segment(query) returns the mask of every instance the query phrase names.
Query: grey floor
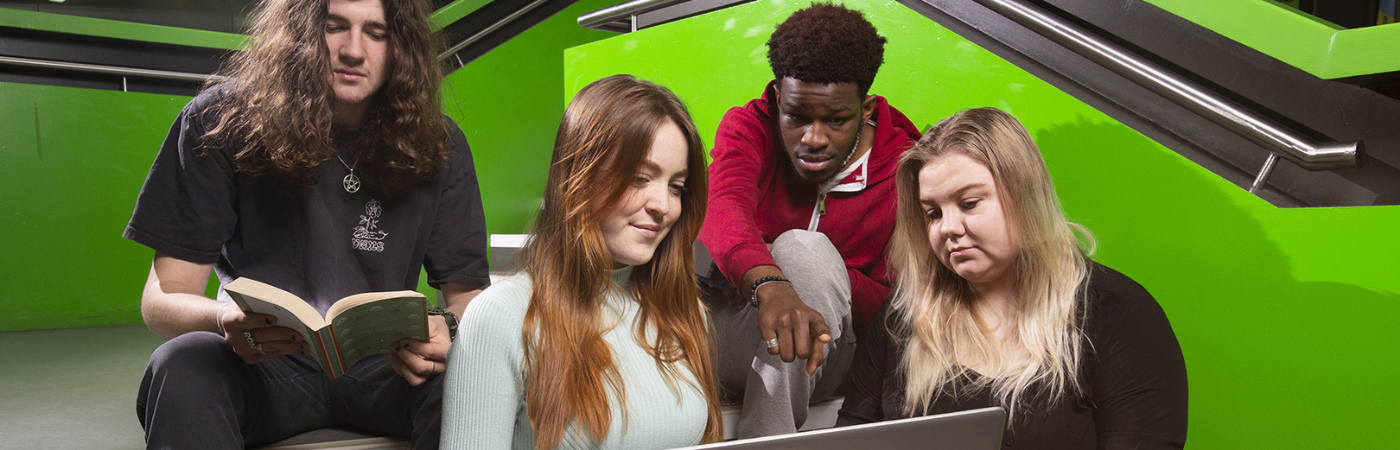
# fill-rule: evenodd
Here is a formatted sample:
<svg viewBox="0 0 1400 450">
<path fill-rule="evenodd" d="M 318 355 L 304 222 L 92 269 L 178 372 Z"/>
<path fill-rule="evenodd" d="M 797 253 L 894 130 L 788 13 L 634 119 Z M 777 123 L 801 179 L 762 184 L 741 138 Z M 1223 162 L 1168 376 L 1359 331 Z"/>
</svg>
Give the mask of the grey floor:
<svg viewBox="0 0 1400 450">
<path fill-rule="evenodd" d="M 144 449 L 143 434 L 135 412 L 135 399 L 148 357 L 164 340 L 148 331 L 143 325 L 9 332 L 0 332 L 0 449 Z"/>
<path fill-rule="evenodd" d="M 144 448 L 144 438 L 135 411 L 135 399 L 148 357 L 164 340 L 148 331 L 143 324 L 127 326 L 8 332 L 0 332 L 0 449 L 104 449 L 123 450 Z M 395 448 L 406 444 L 400 440 L 377 438 L 340 431 L 320 430 L 275 444 L 287 448 Z M 804 430 L 831 427 L 842 399 L 836 398 L 813 406 Z M 738 415 L 738 406 L 725 408 L 726 439 L 732 439 Z M 338 444 L 303 445 L 305 442 L 345 440 Z"/>
</svg>

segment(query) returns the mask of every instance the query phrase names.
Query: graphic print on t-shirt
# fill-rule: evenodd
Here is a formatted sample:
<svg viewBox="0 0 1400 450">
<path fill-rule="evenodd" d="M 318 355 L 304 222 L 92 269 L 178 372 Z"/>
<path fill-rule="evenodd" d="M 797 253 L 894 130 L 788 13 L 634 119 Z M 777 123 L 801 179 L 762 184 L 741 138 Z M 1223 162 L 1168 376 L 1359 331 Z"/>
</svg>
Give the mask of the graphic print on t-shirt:
<svg viewBox="0 0 1400 450">
<path fill-rule="evenodd" d="M 370 200 L 366 205 L 364 215 L 360 215 L 359 226 L 354 227 L 351 242 L 353 248 L 366 251 L 381 252 L 385 249 L 383 240 L 389 233 L 376 229 L 382 210 L 379 200 Z"/>
</svg>

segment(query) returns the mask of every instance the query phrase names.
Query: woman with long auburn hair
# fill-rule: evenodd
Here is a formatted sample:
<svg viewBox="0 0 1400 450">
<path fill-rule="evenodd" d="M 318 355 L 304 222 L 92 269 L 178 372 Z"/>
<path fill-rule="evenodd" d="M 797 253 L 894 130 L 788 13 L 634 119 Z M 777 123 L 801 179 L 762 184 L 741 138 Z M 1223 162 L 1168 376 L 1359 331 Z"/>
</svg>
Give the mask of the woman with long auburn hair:
<svg viewBox="0 0 1400 450">
<path fill-rule="evenodd" d="M 720 440 L 721 422 L 706 314 L 700 302 L 692 259 L 692 244 L 702 224 L 708 186 L 702 144 L 685 106 L 665 87 L 618 74 L 587 85 L 567 106 L 556 140 L 541 209 L 523 254 L 522 273 L 492 286 L 469 304 L 450 358 L 444 398 L 443 444 L 447 448 L 670 448 Z"/>
<path fill-rule="evenodd" d="M 1182 353 L 1165 314 L 1152 296 L 1132 279 L 1089 259 L 1094 242 L 1086 230 L 1066 220 L 1042 156 L 1023 126 L 1011 116 L 994 108 L 978 108 L 957 113 L 934 126 L 905 154 L 897 170 L 898 207 L 891 262 L 900 275 L 893 294 L 856 356 L 856 370 L 837 424 L 846 425 L 1001 405 L 1010 411 L 1005 448 L 1181 448 L 1185 442 L 1187 419 L 1187 381 Z M 1074 236 L 1077 228 L 1085 243 Z"/>
</svg>

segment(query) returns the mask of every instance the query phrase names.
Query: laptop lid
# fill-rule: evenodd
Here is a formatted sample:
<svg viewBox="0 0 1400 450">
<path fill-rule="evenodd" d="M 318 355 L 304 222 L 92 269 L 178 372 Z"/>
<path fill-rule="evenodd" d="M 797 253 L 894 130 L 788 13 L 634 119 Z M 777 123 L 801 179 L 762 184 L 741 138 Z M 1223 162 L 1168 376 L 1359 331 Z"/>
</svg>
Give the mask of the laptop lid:
<svg viewBox="0 0 1400 450">
<path fill-rule="evenodd" d="M 785 435 L 717 443 L 685 448 L 690 450 L 712 449 L 741 450 L 840 450 L 865 449 L 898 450 L 902 449 L 939 450 L 1000 450 L 1001 437 L 1006 425 L 1006 411 L 999 407 L 986 408 L 929 416 L 826 429 Z"/>
</svg>

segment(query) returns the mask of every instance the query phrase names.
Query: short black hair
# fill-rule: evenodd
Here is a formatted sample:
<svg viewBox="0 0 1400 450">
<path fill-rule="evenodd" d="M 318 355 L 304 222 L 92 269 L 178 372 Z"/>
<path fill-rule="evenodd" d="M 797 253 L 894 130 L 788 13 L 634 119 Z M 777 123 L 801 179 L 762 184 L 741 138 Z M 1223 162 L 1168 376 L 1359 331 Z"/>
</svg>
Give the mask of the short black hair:
<svg viewBox="0 0 1400 450">
<path fill-rule="evenodd" d="M 862 97 L 868 92 L 883 61 L 885 38 L 878 35 L 877 30 L 860 12 L 838 5 L 826 3 L 817 3 L 796 12 L 777 27 L 767 43 L 769 60 L 776 79 L 791 77 L 804 82 L 821 83 L 853 82 L 857 84 Z"/>
</svg>

